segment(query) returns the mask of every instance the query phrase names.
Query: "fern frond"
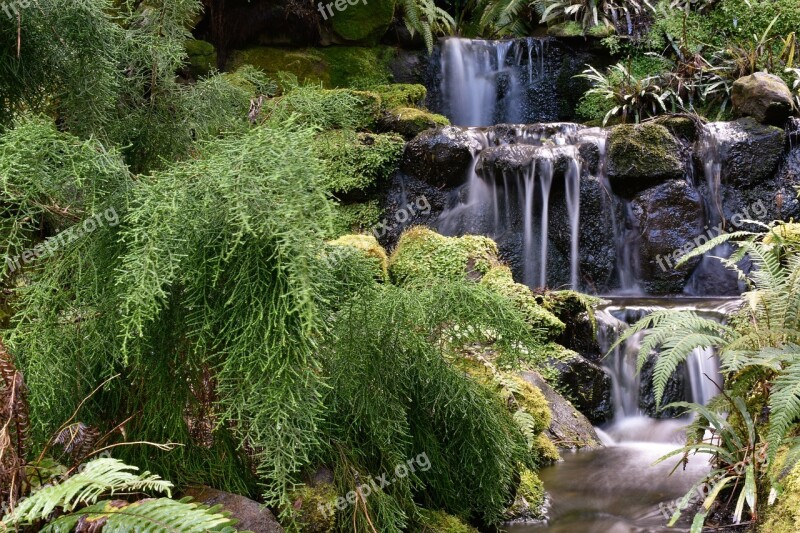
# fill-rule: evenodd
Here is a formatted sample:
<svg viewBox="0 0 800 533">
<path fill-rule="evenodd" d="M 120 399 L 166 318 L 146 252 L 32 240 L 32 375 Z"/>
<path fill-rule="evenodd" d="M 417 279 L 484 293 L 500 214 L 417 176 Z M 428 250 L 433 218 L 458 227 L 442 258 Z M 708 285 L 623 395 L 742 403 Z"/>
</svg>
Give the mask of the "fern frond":
<svg viewBox="0 0 800 533">
<path fill-rule="evenodd" d="M 774 381 L 769 400 L 770 412 L 770 417 L 767 441 L 769 445 L 768 452 L 770 460 L 774 459 L 775 455 L 782 444 L 789 428 L 800 416 L 800 362 L 796 362 L 787 367 Z"/>
</svg>

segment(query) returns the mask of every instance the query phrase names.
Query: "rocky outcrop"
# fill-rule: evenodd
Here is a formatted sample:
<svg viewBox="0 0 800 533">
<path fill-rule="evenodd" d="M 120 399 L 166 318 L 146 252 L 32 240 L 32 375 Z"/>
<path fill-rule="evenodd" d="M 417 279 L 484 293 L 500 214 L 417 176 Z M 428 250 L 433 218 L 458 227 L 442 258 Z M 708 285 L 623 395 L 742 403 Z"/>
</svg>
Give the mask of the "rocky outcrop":
<svg viewBox="0 0 800 533">
<path fill-rule="evenodd" d="M 697 167 L 702 170 L 704 165 L 716 160 L 721 164 L 720 171 L 721 183 L 731 185 L 738 188 L 749 188 L 774 176 L 783 156 L 785 148 L 786 134 L 783 129 L 760 124 L 754 118 L 744 118 L 731 122 L 720 122 L 707 124 L 703 135 L 695 150 Z"/>
<path fill-rule="evenodd" d="M 625 197 L 630 197 L 643 190 L 658 184 L 666 180 L 683 178 L 685 172 L 681 155 L 683 148 L 666 127 L 652 123 L 636 125 L 620 125 L 611 129 L 608 140 L 608 153 L 607 170 L 609 179 L 614 192 Z"/>
<path fill-rule="evenodd" d="M 445 185 L 452 186 L 461 184 L 465 179 L 473 159 L 473 155 L 482 148 L 481 143 L 464 128 L 449 126 L 425 131 L 407 143 L 401 168 L 404 172 L 434 185 Z"/>
<path fill-rule="evenodd" d="M 378 122 L 378 126 L 381 131 L 389 131 L 398 133 L 408 140 L 413 138 L 425 130 L 442 126 L 448 126 L 449 122 L 446 117 L 413 107 L 398 107 L 383 112 Z"/>
<path fill-rule="evenodd" d="M 483 177 L 493 179 L 507 173 L 514 175 L 521 175 L 525 173 L 534 173 L 536 166 L 547 160 L 552 166 L 554 178 L 564 177 L 570 163 L 577 155 L 576 149 L 571 146 L 540 146 L 517 144 L 508 144 L 499 146 L 487 148 L 482 151 L 476 165 L 476 172 Z"/>
<path fill-rule="evenodd" d="M 248 530 L 254 533 L 282 533 L 285 531 L 269 510 L 261 504 L 243 496 L 221 491 L 206 486 L 190 487 L 184 495 L 210 506 L 221 505 L 227 511 L 231 513 L 231 517 L 237 520 L 236 528 L 240 530 Z"/>
<path fill-rule="evenodd" d="M 551 361 L 558 373 L 555 382 L 556 388 L 566 396 L 571 399 L 573 404 L 592 424 L 598 425 L 613 419 L 612 383 L 610 374 L 602 367 L 588 360 L 575 352 L 567 351 L 568 356 L 560 360 Z"/>
<path fill-rule="evenodd" d="M 776 75 L 761 72 L 757 72 L 751 75 L 740 78 L 733 84 L 731 94 L 734 112 L 740 115 L 752 117 L 760 123 L 778 126 L 783 126 L 795 110 L 793 95 L 784 81 Z"/>
<path fill-rule="evenodd" d="M 601 446 L 600 440 L 588 419 L 578 411 L 566 400 L 561 396 L 546 382 L 542 376 L 534 372 L 525 372 L 521 374 L 523 379 L 540 390 L 547 401 L 552 415 L 550 427 L 547 431 L 548 437 L 561 449 L 587 448 L 596 448 Z"/>
<path fill-rule="evenodd" d="M 700 259 L 694 258 L 681 267 L 675 267 L 677 260 L 697 245 L 695 239 L 706 232 L 703 201 L 699 193 L 685 181 L 673 180 L 644 191 L 635 196 L 631 203 L 631 210 L 634 221 L 642 237 L 639 244 L 639 262 L 642 286 L 650 294 L 677 294 L 681 293 L 689 275 Z"/>
</svg>

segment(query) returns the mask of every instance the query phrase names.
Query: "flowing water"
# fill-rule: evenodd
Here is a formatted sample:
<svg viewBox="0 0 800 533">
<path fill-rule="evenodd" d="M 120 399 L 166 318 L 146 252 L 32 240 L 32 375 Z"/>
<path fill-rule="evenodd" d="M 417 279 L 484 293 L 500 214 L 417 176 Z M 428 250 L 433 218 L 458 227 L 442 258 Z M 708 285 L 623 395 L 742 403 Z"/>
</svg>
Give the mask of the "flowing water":
<svg viewBox="0 0 800 533">
<path fill-rule="evenodd" d="M 488 41 L 451 38 L 442 43 L 439 57 L 438 108 L 477 141 L 465 184 L 452 193 L 449 204 L 434 226 L 445 235 L 484 234 L 496 240 L 502 251 L 511 251 L 513 272 L 531 287 L 564 286 L 581 289 L 581 196 L 587 183 L 598 183 L 603 192 L 600 213 L 608 222 L 616 250 L 614 295 L 597 311 L 599 346 L 605 354 L 624 330 L 651 312 L 664 309 L 689 310 L 721 322 L 740 304 L 736 299 L 677 296 L 653 298 L 642 295 L 639 285 L 639 247 L 643 233 L 633 222 L 631 201 L 613 195 L 605 171 L 606 136 L 604 130 L 566 123 L 533 123 L 550 119 L 555 94 L 543 90 L 554 71 L 550 41 L 539 39 Z M 673 528 L 665 527 L 676 503 L 708 469 L 706 456 L 699 456 L 669 475 L 677 459 L 654 466 L 655 460 L 683 444 L 682 429 L 689 420 L 669 418 L 656 410 L 651 382 L 652 360 L 637 373 L 637 357 L 645 332 L 639 332 L 611 351 L 603 364 L 612 378 L 615 419 L 597 431 L 605 447 L 596 450 L 566 453 L 563 461 L 540 472 L 548 495 L 547 521 L 509 526 L 511 532 L 628 533 L 687 531 L 692 516 L 687 516 Z M 725 223 L 720 194 L 721 157 L 731 136 L 723 125 L 707 125 L 696 148 L 705 162 L 702 180 L 690 174 L 685 179 L 702 193 L 709 227 Z M 715 352 L 697 348 L 669 382 L 664 403 L 681 400 L 705 403 L 717 393 L 722 383 Z M 696 271 L 702 275 L 710 267 L 706 257 Z M 695 289 L 691 281 L 684 292 L 691 295 Z M 729 251 L 719 246 L 711 253 L 722 254 Z"/>
</svg>

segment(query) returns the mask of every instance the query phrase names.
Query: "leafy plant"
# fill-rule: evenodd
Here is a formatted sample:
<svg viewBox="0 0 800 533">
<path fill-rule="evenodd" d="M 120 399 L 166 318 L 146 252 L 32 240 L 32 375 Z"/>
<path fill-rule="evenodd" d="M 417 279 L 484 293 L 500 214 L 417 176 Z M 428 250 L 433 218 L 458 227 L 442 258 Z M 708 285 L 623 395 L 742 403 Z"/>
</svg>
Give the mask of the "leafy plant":
<svg viewBox="0 0 800 533">
<path fill-rule="evenodd" d="M 401 0 L 400 4 L 403 14 L 403 20 L 412 37 L 417 34 L 421 35 L 429 52 L 433 49 L 434 36 L 452 34 L 456 25 L 451 15 L 445 10 L 437 6 L 434 0 Z"/>
<path fill-rule="evenodd" d="M 651 76 L 640 78 L 634 76 L 624 64 L 618 63 L 609 68 L 609 74 L 603 74 L 590 65 L 579 77 L 586 79 L 594 85 L 587 91 L 586 96 L 596 95 L 606 101 L 610 108 L 603 119 L 604 126 L 611 117 L 620 116 L 625 123 L 631 116 L 637 124 L 644 118 L 668 112 L 667 104 L 673 110 L 683 105 L 680 97 L 670 88 L 664 85 L 659 76 Z"/>
<path fill-rule="evenodd" d="M 791 74 L 795 77 L 792 84 L 792 88 L 795 93 L 796 106 L 800 109 L 800 68 L 793 68 L 791 69 L 787 69 L 786 72 Z"/>
<path fill-rule="evenodd" d="M 541 14 L 541 23 L 551 24 L 567 20 L 576 20 L 581 24 L 585 31 L 595 26 L 606 26 L 615 27 L 624 24 L 627 29 L 626 33 L 631 33 L 632 19 L 644 13 L 647 8 L 652 11 L 656 9 L 646 0 L 536 0 L 537 8 Z"/>
</svg>

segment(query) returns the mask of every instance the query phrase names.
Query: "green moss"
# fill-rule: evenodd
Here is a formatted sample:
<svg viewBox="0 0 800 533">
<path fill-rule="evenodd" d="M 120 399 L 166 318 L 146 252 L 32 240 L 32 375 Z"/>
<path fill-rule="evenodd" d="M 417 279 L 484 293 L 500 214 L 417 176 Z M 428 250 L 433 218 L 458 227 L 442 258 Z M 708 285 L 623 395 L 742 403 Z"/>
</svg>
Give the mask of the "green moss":
<svg viewBox="0 0 800 533">
<path fill-rule="evenodd" d="M 228 66 L 233 69 L 245 64 L 250 64 L 259 68 L 272 77 L 277 79 L 280 72 L 292 73 L 300 83 L 318 83 L 327 88 L 348 87 L 363 88 L 390 82 L 392 78 L 388 65 L 394 53 L 393 49 L 383 46 L 367 48 L 363 47 L 333 46 L 322 48 L 289 49 L 272 47 L 254 47 L 234 52 Z"/>
<path fill-rule="evenodd" d="M 392 109 L 384 113 L 381 123 L 385 129 L 398 133 L 407 139 L 411 139 L 426 129 L 434 128 L 440 126 L 449 126 L 450 122 L 447 118 L 441 115 L 415 108 L 403 107 Z"/>
<path fill-rule="evenodd" d="M 383 109 L 386 110 L 398 107 L 409 107 L 422 106 L 427 96 L 427 90 L 423 85 L 417 84 L 387 84 L 373 87 L 370 89 L 380 95 L 382 99 Z"/>
<path fill-rule="evenodd" d="M 561 291 L 551 291 L 546 293 L 541 299 L 541 305 L 563 321 L 570 322 L 568 321 L 586 312 L 592 325 L 592 331 L 596 333 L 597 327 L 595 315 L 595 309 L 602 299 L 570 290 L 563 290 Z"/>
<path fill-rule="evenodd" d="M 363 253 L 375 267 L 375 278 L 381 281 L 388 280 L 388 257 L 384 248 L 379 244 L 374 236 L 359 234 L 357 235 L 346 235 L 327 243 L 334 247 L 346 247 L 358 250 Z"/>
<path fill-rule="evenodd" d="M 597 38 L 605 38 L 617 34 L 613 26 L 604 24 L 593 25 L 587 32 L 587 35 Z"/>
<path fill-rule="evenodd" d="M 325 510 L 335 503 L 337 498 L 337 493 L 333 484 L 322 483 L 316 486 L 303 486 L 289 494 L 289 498 L 293 503 L 289 512 L 300 531 L 307 533 L 329 533 L 335 530 L 336 513 L 326 513 Z"/>
<path fill-rule="evenodd" d="M 481 277 L 493 266 L 498 264 L 498 252 L 496 244 L 488 237 L 468 235 L 460 237 L 445 237 L 425 227 L 414 227 L 403 233 L 390 259 L 390 274 L 393 281 L 398 284 L 411 283 L 435 283 L 437 279 L 447 279 L 452 280 Z"/>
<path fill-rule="evenodd" d="M 350 130 L 334 130 L 320 133 L 317 137 L 316 151 L 325 164 L 325 178 L 323 185 L 328 190 L 336 194 L 344 194 L 368 189 L 386 180 L 398 166 L 405 142 L 401 137 L 393 134 L 376 134 L 360 133 Z"/>
<path fill-rule="evenodd" d="M 771 232 L 765 235 L 762 241 L 766 244 L 771 244 L 778 241 L 778 238 L 787 243 L 795 245 L 800 244 L 800 223 L 789 222 L 785 222 L 779 224 L 773 228 Z"/>
<path fill-rule="evenodd" d="M 536 443 L 533 450 L 536 464 L 542 466 L 553 464 L 561 460 L 561 457 L 557 447 L 555 445 L 546 434 L 543 433 L 537 436 Z"/>
<path fill-rule="evenodd" d="M 493 291 L 510 299 L 521 312 L 532 327 L 542 332 L 546 338 L 554 339 L 564 331 L 566 325 L 552 313 L 539 304 L 528 286 L 514 282 L 511 270 L 506 266 L 497 265 L 490 269 L 483 278 L 481 282 Z"/>
<path fill-rule="evenodd" d="M 345 8 L 341 10 L 333 9 L 333 15 L 330 19 L 333 30 L 344 39 L 352 41 L 362 41 L 372 44 L 376 43 L 388 28 L 394 16 L 395 0 L 368 0 L 364 0 L 354 5 L 345 4 Z"/>
<path fill-rule="evenodd" d="M 542 517 L 542 508 L 545 502 L 545 492 L 543 483 L 535 473 L 526 469 L 520 473 L 520 482 L 518 486 L 515 501 L 509 508 L 506 513 L 507 518 L 511 519 L 518 518 L 524 518 L 529 519 Z"/>
<path fill-rule="evenodd" d="M 774 463 L 770 468 L 770 476 L 778 480 L 780 491 L 778 498 L 772 506 L 764 506 L 761 523 L 758 529 L 759 533 L 795 533 L 800 530 L 800 463 L 796 464 L 787 472 L 785 468 L 787 453 L 784 451 L 779 453 Z"/>
<path fill-rule="evenodd" d="M 434 511 L 425 509 L 421 511 L 421 523 L 419 531 L 422 533 L 477 533 L 478 530 L 468 525 L 458 518 L 448 514 L 443 511 Z"/>
<path fill-rule="evenodd" d="M 683 176 L 683 166 L 680 156 L 681 148 L 678 142 L 664 126 L 652 123 L 636 125 L 618 125 L 611 129 L 608 142 L 608 166 L 609 176 L 616 178 L 617 184 L 621 180 L 630 181 L 632 186 L 640 187 L 639 181 L 646 180 L 677 178 Z"/>
<path fill-rule="evenodd" d="M 345 234 L 366 232 L 376 227 L 382 216 L 383 212 L 379 200 L 370 200 L 370 201 L 351 204 L 337 204 L 334 208 L 333 238 L 338 237 Z"/>
<path fill-rule="evenodd" d="M 211 43 L 200 40 L 190 39 L 186 41 L 185 46 L 188 58 L 189 70 L 196 77 L 206 76 L 211 70 L 216 68 L 217 60 L 217 56 L 215 48 Z"/>
<path fill-rule="evenodd" d="M 583 27 L 577 21 L 567 21 L 555 25 L 549 26 L 547 30 L 548 35 L 555 37 L 582 37 L 584 34 Z"/>
</svg>

